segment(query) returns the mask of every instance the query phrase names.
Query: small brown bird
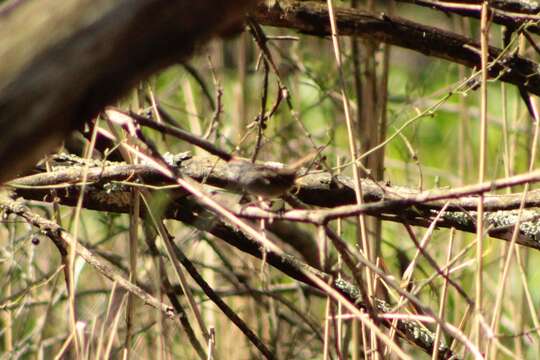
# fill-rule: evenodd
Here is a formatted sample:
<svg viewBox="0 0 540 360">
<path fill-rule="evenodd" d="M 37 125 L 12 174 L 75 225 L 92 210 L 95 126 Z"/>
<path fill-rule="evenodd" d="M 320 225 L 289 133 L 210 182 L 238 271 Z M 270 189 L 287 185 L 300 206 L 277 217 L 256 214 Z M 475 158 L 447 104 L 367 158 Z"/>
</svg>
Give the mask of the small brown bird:
<svg viewBox="0 0 540 360">
<path fill-rule="evenodd" d="M 245 159 L 235 158 L 228 163 L 231 168 L 232 173 L 235 174 L 235 181 L 242 186 L 245 191 L 253 195 L 262 197 L 267 199 L 281 196 L 287 193 L 295 184 L 300 168 L 305 164 L 313 159 L 320 151 L 309 154 L 292 164 L 285 167 L 278 163 L 253 163 Z"/>
</svg>

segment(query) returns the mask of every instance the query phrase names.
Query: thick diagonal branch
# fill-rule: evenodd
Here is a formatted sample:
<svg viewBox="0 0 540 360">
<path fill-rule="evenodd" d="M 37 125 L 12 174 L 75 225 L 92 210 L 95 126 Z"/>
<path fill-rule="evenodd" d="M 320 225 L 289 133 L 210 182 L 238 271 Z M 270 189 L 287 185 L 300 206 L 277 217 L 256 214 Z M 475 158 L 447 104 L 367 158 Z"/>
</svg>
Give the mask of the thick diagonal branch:
<svg viewBox="0 0 540 360">
<path fill-rule="evenodd" d="M 357 9 L 345 8 L 334 8 L 339 35 L 364 37 L 419 52 L 426 55 L 440 58 L 472 68 L 480 68 L 480 46 L 477 42 L 457 34 L 437 28 L 416 23 L 399 17 L 389 16 L 383 13 L 376 14 Z M 264 25 L 294 29 L 302 32 L 319 36 L 327 36 L 331 34 L 327 7 L 323 4 L 315 2 L 293 1 L 280 1 L 274 6 L 269 6 L 264 3 L 259 4 L 257 9 L 253 15 L 258 22 Z M 537 63 L 522 57 L 505 55 L 490 67 L 489 72 L 491 77 L 519 86 L 536 95 L 540 95 L 540 76 Z M 495 47 L 489 47 L 489 60 L 493 61 L 501 55 L 502 50 Z"/>
<path fill-rule="evenodd" d="M 317 285 L 310 280 L 305 274 L 312 274 L 330 283 L 333 288 L 337 290 L 358 307 L 364 307 L 358 288 L 343 279 L 335 279 L 329 274 L 317 270 L 289 255 L 281 255 L 269 249 L 262 250 L 258 242 L 246 236 L 232 227 L 222 222 L 211 213 L 186 198 L 179 202 L 177 207 L 174 211 L 174 218 L 211 234 L 240 250 L 265 261 L 269 264 L 296 280 L 318 289 Z M 95 256 L 87 249 L 78 244 L 76 251 L 82 258 L 106 276 L 137 296 L 150 305 L 164 312 L 170 316 L 174 316 L 174 310 L 170 307 L 161 303 L 135 285 L 127 281 L 116 271 Z M 11 201 L 0 200 L 0 209 L 24 218 L 27 222 L 39 228 L 54 241 L 59 241 L 68 247 L 72 242 L 70 235 L 56 224 L 33 213 L 27 208 L 21 204 Z M 400 320 L 397 324 L 398 333 L 401 337 L 414 344 L 429 354 L 433 352 L 434 340 L 434 334 L 414 321 Z M 375 305 L 380 312 L 391 312 L 391 306 L 383 300 L 375 299 Z M 445 359 L 450 357 L 452 353 L 445 345 L 439 344 L 441 351 L 440 359 Z M 388 327 L 392 326 L 391 321 L 383 320 L 383 324 Z M 173 217 L 169 210 L 166 216 Z M 129 207 L 124 210 L 129 212 Z"/>
<path fill-rule="evenodd" d="M 256 0 L 215 1 L 211 0 L 189 1 L 138 0 L 128 1 L 104 0 L 91 1 L 79 0 L 43 0 L 39 1 L 19 1 L 15 7 L 0 12 L 0 57 L 3 61 L 0 65 L 0 182 L 5 181 L 29 166 L 59 143 L 69 130 L 80 126 L 120 96 L 138 81 L 156 71 L 186 58 L 198 46 L 210 38 L 238 27 L 249 5 Z"/>
</svg>

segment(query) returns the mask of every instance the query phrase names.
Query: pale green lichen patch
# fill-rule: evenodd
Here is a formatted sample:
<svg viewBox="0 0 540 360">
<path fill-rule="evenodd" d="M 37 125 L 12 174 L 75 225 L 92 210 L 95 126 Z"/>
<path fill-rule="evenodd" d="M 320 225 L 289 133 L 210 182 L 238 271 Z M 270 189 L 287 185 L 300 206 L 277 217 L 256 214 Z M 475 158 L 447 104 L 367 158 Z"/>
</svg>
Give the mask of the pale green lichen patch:
<svg viewBox="0 0 540 360">
<path fill-rule="evenodd" d="M 530 240 L 540 242 L 540 212 L 532 210 L 523 210 L 519 227 L 520 232 Z M 512 210 L 510 211 L 499 211 L 487 214 L 486 218 L 489 224 L 495 228 L 507 227 L 511 227 L 517 223 L 519 219 L 519 210 Z"/>
<path fill-rule="evenodd" d="M 449 221 L 454 222 L 459 225 L 464 226 L 474 226 L 474 216 L 476 216 L 471 213 L 467 213 L 458 211 L 446 211 L 442 216 L 443 219 Z"/>
<path fill-rule="evenodd" d="M 76 166 L 102 167 L 122 164 L 126 164 L 122 162 L 113 162 L 105 160 L 89 159 L 82 158 L 73 154 L 65 154 L 63 153 L 54 155 L 52 165 L 52 171 L 60 170 L 71 167 Z"/>
<path fill-rule="evenodd" d="M 355 286 L 352 284 L 341 278 L 339 278 L 334 281 L 335 286 L 348 296 L 355 301 L 361 300 L 360 299 L 361 295 L 359 289 Z"/>
<path fill-rule="evenodd" d="M 169 153 L 171 152 L 166 152 L 163 156 L 164 159 L 169 165 L 177 167 L 181 166 L 182 161 L 184 161 L 192 158 L 193 157 L 191 152 L 189 151 L 185 151 L 187 152 L 182 152 L 175 154 Z"/>
<path fill-rule="evenodd" d="M 499 211 L 487 213 L 485 217 L 487 223 L 486 225 L 492 230 L 497 230 L 508 229 L 511 231 L 513 226 L 517 223 L 519 216 L 519 210 L 501 210 Z M 537 242 L 540 242 L 540 212 L 533 210 L 524 210 L 521 217 L 521 221 L 519 226 L 520 234 L 529 240 Z M 471 228 L 475 226 L 477 214 L 475 211 L 466 212 L 452 211 L 448 211 L 443 214 L 443 219 L 450 222 L 453 222 L 458 225 Z"/>
<path fill-rule="evenodd" d="M 435 340 L 435 334 L 431 331 L 415 321 L 407 320 L 402 320 L 398 322 L 398 328 L 403 332 L 408 334 L 413 338 L 416 343 L 421 344 L 425 348 L 432 348 Z M 334 285 L 345 294 L 356 302 L 361 301 L 361 295 L 359 290 L 356 286 L 341 278 L 335 280 Z M 374 304 L 378 311 L 385 313 L 391 313 L 392 310 L 389 304 L 379 299 L 374 299 Z M 445 353 L 450 350 L 442 340 L 439 344 L 439 349 L 441 353 Z"/>
</svg>

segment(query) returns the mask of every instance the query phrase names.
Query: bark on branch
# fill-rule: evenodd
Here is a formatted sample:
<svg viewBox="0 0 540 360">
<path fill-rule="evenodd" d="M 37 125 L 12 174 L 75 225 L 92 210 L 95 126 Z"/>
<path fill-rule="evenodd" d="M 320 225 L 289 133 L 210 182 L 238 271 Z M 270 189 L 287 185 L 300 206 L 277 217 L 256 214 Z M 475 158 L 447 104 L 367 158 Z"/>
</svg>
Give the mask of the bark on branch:
<svg viewBox="0 0 540 360">
<path fill-rule="evenodd" d="M 236 229 L 221 222 L 205 209 L 185 199 L 176 210 L 178 219 L 199 229 L 210 233 L 240 250 L 260 259 L 264 259 L 272 266 L 298 281 L 306 284 L 314 288 L 319 289 L 304 273 L 310 273 L 330 283 L 333 288 L 341 293 L 350 301 L 360 308 L 365 307 L 358 288 L 342 278 L 335 278 L 331 274 L 317 270 L 289 255 L 281 255 L 269 249 L 263 250 L 256 241 L 244 235 Z M 137 286 L 124 279 L 117 271 L 78 243 L 76 250 L 78 254 L 88 263 L 104 275 L 112 280 L 117 281 L 119 285 L 134 294 L 145 302 L 171 317 L 175 315 L 173 308 L 160 302 Z M 73 243 L 71 236 L 56 224 L 33 213 L 21 203 L 0 199 L 0 210 L 22 217 L 30 224 L 37 227 L 54 241 L 59 241 L 66 247 Z M 397 333 L 400 337 L 417 346 L 428 354 L 432 354 L 435 344 L 435 337 L 433 333 L 416 322 L 408 320 L 399 320 L 395 325 L 389 320 L 382 318 L 381 322 L 385 327 L 397 327 Z M 392 312 L 391 305 L 380 299 L 375 299 L 375 305 L 380 313 Z M 439 359 L 446 359 L 452 357 L 452 352 L 444 343 L 438 344 L 440 351 Z"/>
<path fill-rule="evenodd" d="M 527 27 L 528 31 L 539 34 L 540 30 L 538 23 L 539 18 L 537 14 L 540 10 L 540 6 L 537 2 L 521 1 L 494 1 L 490 3 L 490 10 L 492 13 L 492 20 L 494 23 L 506 26 L 511 29 L 516 29 L 527 22 L 531 23 Z M 473 18 L 480 19 L 482 1 L 478 0 L 466 0 L 460 1 L 453 0 L 449 1 L 433 0 L 398 0 L 399 2 L 408 3 L 430 8 L 441 11 L 445 13 L 450 13 Z"/>
<path fill-rule="evenodd" d="M 106 0 L 89 1 L 85 0 L 44 0 L 40 1 L 20 1 L 13 7 L 0 12 L 0 101 L 0 182 L 7 180 L 31 165 L 57 144 L 69 130 L 80 126 L 120 96 L 135 83 L 154 72 L 188 57 L 195 48 L 213 36 L 228 32 L 239 25 L 248 6 L 257 2 L 252 0 L 219 1 L 207 0 L 189 1 L 138 0 L 128 1 Z"/>
<path fill-rule="evenodd" d="M 447 31 L 413 22 L 399 17 L 389 16 L 383 13 L 377 14 L 357 9 L 345 8 L 334 8 L 338 30 L 340 35 L 365 37 L 377 41 L 387 43 L 419 52 L 428 56 L 434 56 L 473 68 L 480 68 L 480 45 L 476 42 L 463 36 Z M 259 23 L 263 25 L 295 29 L 301 32 L 321 36 L 326 36 L 331 34 L 328 10 L 325 5 L 317 2 L 279 1 L 273 7 L 263 3 L 259 4 L 253 16 Z M 536 95 L 540 95 L 540 74 L 538 64 L 528 59 L 518 56 L 502 55 L 502 49 L 494 47 L 489 47 L 489 60 L 493 61 L 498 58 L 489 69 L 490 76 L 523 88 Z"/>
<path fill-rule="evenodd" d="M 344 176 L 333 177 L 328 173 L 314 172 L 301 177 L 294 195 L 305 204 L 334 209 L 305 211 L 297 210 L 280 213 L 269 212 L 255 208 L 247 208 L 239 212 L 239 216 L 312 223 L 319 225 L 333 219 L 356 215 L 363 213 L 396 222 L 428 227 L 439 210 L 448 202 L 447 209 L 437 226 L 457 229 L 472 233 L 476 232 L 475 215 L 469 211 L 475 211 L 479 193 L 484 195 L 485 208 L 489 213 L 486 219 L 490 236 L 507 241 L 511 239 L 513 229 L 512 225 L 516 223 L 515 209 L 519 208 L 521 197 L 519 193 L 507 195 L 487 195 L 491 190 L 514 186 L 526 183 L 540 182 L 540 171 L 488 183 L 449 190 L 433 190 L 420 193 L 410 188 L 388 186 L 363 179 L 364 205 L 356 205 L 352 179 Z M 153 186 L 170 185 L 171 183 L 157 171 L 146 165 L 129 165 L 111 162 L 93 161 L 87 175 L 88 184 L 83 206 L 90 209 L 113 212 L 129 212 L 131 195 L 130 185 L 122 182 L 140 178 L 147 185 Z M 41 173 L 17 179 L 10 183 L 16 195 L 28 199 L 52 201 L 50 189 L 56 188 L 56 196 L 62 204 L 74 206 L 77 202 L 83 170 L 82 165 L 70 166 L 66 164 L 49 173 Z M 239 169 L 211 156 L 195 156 L 184 158 L 174 165 L 179 167 L 182 174 L 202 183 L 241 193 L 242 186 L 237 181 L 240 174 L 234 173 Z M 529 210 L 522 221 L 517 242 L 524 246 L 540 249 L 540 221 L 538 212 Z M 185 203 L 173 202 L 167 216 L 183 221 Z M 527 208 L 540 207 L 540 190 L 531 190 L 528 195 L 525 204 Z M 291 242 L 313 265 L 313 252 L 309 252 L 310 243 Z M 186 195 L 179 189 L 173 197 L 180 198 Z M 80 161 L 78 157 L 68 156 L 69 161 Z M 191 210 L 193 204 L 186 207 Z M 196 220 L 190 218 L 190 223 Z"/>
</svg>

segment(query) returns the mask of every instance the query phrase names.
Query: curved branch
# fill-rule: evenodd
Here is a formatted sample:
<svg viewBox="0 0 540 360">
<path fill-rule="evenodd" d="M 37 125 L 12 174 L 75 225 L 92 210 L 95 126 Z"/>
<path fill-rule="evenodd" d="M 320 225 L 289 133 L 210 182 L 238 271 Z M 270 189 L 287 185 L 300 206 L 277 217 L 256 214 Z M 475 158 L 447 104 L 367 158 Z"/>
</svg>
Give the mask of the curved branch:
<svg viewBox="0 0 540 360">
<path fill-rule="evenodd" d="M 208 0 L 190 1 L 137 0 L 129 1 L 103 0 L 92 1 L 78 0 L 44 0 L 40 1 L 18 1 L 14 7 L 0 13 L 0 57 L 2 61 L 0 68 L 0 184 L 31 165 L 60 142 L 69 130 L 79 127 L 116 99 L 137 82 L 154 72 L 186 58 L 198 46 L 213 36 L 230 32 L 240 24 L 247 9 L 255 0 L 218 1 Z"/>
<path fill-rule="evenodd" d="M 480 68 L 480 45 L 476 42 L 463 36 L 447 31 L 413 22 L 399 17 L 389 16 L 383 13 L 377 14 L 357 9 L 345 8 L 334 8 L 336 20 L 340 35 L 363 37 L 413 50 L 429 56 L 440 58 L 472 68 Z M 264 3 L 259 4 L 253 16 L 257 21 L 263 25 L 295 29 L 301 32 L 321 36 L 331 35 L 328 11 L 325 5 L 310 1 L 280 1 L 274 6 L 270 6 Z M 530 93 L 540 96 L 540 74 L 538 64 L 523 57 L 506 55 L 493 64 L 489 69 L 490 76 L 526 89 Z M 489 61 L 496 59 L 503 53 L 501 49 L 494 47 L 489 47 Z"/>
<path fill-rule="evenodd" d="M 527 30 L 540 35 L 540 28 L 537 22 L 540 19 L 537 14 L 540 10 L 540 6 L 536 2 L 522 1 L 511 1 L 505 0 L 503 1 L 493 1 L 490 5 L 490 10 L 492 13 L 492 21 L 497 24 L 503 25 L 513 29 L 517 28 L 529 20 L 534 22 L 527 26 Z M 398 0 L 399 2 L 408 3 L 430 8 L 441 11 L 445 13 L 450 13 L 473 18 L 480 19 L 481 8 L 482 2 L 478 0 L 466 0 L 462 1 L 458 0 L 447 1 L 435 0 Z"/>
</svg>

